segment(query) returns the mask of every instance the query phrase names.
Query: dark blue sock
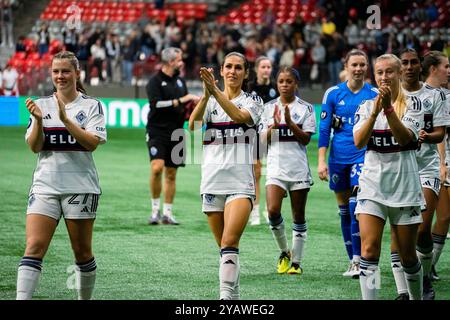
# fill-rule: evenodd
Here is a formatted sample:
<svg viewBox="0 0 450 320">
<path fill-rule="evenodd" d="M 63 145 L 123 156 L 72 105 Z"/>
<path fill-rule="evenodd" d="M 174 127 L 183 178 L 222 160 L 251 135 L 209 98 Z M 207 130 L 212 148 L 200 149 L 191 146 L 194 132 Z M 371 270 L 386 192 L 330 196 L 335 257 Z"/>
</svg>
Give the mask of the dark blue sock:
<svg viewBox="0 0 450 320">
<path fill-rule="evenodd" d="M 356 202 L 356 197 L 350 197 L 349 202 L 349 206 L 351 221 L 351 233 L 352 243 L 353 255 L 361 256 L 361 240 L 359 232 L 359 222 L 356 220 L 355 211 L 357 200 Z"/>
<path fill-rule="evenodd" d="M 339 212 L 341 219 L 341 229 L 344 241 L 345 246 L 349 257 L 349 260 L 352 260 L 353 256 L 352 240 L 351 229 L 351 218 L 349 210 L 349 205 L 340 205 L 339 208 Z"/>
</svg>

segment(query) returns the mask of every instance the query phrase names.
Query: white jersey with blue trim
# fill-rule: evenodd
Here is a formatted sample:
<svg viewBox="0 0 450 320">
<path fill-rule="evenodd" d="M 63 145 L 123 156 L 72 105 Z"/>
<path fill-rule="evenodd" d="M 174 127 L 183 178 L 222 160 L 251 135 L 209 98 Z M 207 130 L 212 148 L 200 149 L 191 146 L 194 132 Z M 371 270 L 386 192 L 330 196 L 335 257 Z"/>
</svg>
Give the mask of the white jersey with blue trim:
<svg viewBox="0 0 450 320">
<path fill-rule="evenodd" d="M 43 120 L 44 146 L 38 155 L 37 166 L 34 172 L 30 193 L 52 194 L 101 193 L 97 172 L 93 158 L 92 153 L 79 144 L 66 128 L 60 119 L 57 98 L 53 95 L 35 100 L 35 104 L 41 109 Z M 99 137 L 101 143 L 105 143 L 107 139 L 105 118 L 103 108 L 99 101 L 79 93 L 75 100 L 65 106 L 68 118 L 85 130 Z M 34 117 L 30 116 L 29 124 L 25 137 L 27 141 L 33 127 Z"/>
<path fill-rule="evenodd" d="M 416 156 L 417 142 L 419 130 L 423 127 L 412 114 L 412 110 L 408 109 L 401 120 L 402 124 L 407 128 L 412 131 L 414 138 L 407 146 L 400 146 L 395 139 L 390 128 L 386 116 L 381 111 L 375 122 L 371 136 L 367 145 L 367 149 L 361 174 L 359 178 L 358 200 L 371 200 L 392 207 L 421 206 L 423 202 L 422 188 L 419 176 L 419 171 Z M 355 125 L 353 131 L 354 133 L 358 131 L 370 116 L 374 107 L 374 100 L 369 100 L 361 105 L 355 115 Z"/>
<path fill-rule="evenodd" d="M 255 180 L 253 168 L 253 154 L 254 142 L 256 135 L 256 124 L 259 122 L 262 111 L 262 102 L 261 98 L 241 91 L 241 94 L 230 101 L 239 108 L 247 110 L 250 114 L 252 119 L 251 123 L 244 124 L 236 123 L 229 117 L 219 104 L 215 98 L 211 96 L 208 101 L 203 119 L 206 129 L 203 139 L 203 151 L 202 174 L 201 185 L 200 190 L 201 194 L 225 194 L 242 193 L 251 195 L 255 195 Z"/>
<path fill-rule="evenodd" d="M 287 126 L 284 115 L 284 108 L 279 97 L 265 104 L 262 119 L 262 132 L 266 132 L 269 126 L 274 124 L 273 114 L 276 106 L 278 106 L 281 116 L 281 120 L 278 129 L 272 129 L 271 142 L 268 146 L 267 165 L 267 178 L 274 178 L 286 181 L 293 181 L 313 183 L 312 177 L 308 162 L 306 146 L 300 143 L 295 137 L 291 129 Z M 288 105 L 290 112 L 291 118 L 296 124 L 300 128 L 304 131 L 314 134 L 316 130 L 316 123 L 314 107 L 310 103 L 306 102 L 296 96 L 294 101 Z"/>
<path fill-rule="evenodd" d="M 423 127 L 422 129 L 429 133 L 434 131 L 434 127 L 446 126 L 450 125 L 450 114 L 447 108 L 444 93 L 439 89 L 433 88 L 426 84 L 422 84 L 422 86 L 418 91 L 412 92 L 406 91 L 404 88 L 403 91 L 407 98 L 407 103 L 411 111 L 411 116 L 415 117 L 416 121 L 423 122 Z M 428 178 L 439 178 L 440 170 L 440 161 L 437 144 L 422 143 L 417 151 L 417 160 L 419 167 L 419 173 L 421 177 Z"/>
</svg>

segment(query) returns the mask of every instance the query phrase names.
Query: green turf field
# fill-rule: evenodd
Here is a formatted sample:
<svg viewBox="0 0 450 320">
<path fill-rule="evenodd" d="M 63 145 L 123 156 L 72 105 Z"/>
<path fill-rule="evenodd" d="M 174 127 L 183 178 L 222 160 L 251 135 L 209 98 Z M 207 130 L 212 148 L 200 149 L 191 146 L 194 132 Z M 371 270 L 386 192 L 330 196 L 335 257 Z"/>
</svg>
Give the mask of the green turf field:
<svg viewBox="0 0 450 320">
<path fill-rule="evenodd" d="M 98 266 L 94 299 L 218 299 L 218 250 L 201 209 L 199 193 L 200 165 L 189 165 L 179 170 L 174 211 L 181 226 L 148 226 L 147 221 L 150 211 L 149 184 L 149 163 L 143 129 L 108 129 L 108 144 L 99 147 L 95 153 L 95 159 L 103 192 L 94 231 L 94 251 Z M 328 189 L 327 183 L 319 181 L 317 175 L 316 140 L 309 145 L 311 167 L 316 183 L 310 193 L 307 208 L 308 238 L 304 260 L 304 274 L 300 276 L 276 275 L 277 247 L 267 226 L 247 227 L 241 240 L 240 249 L 241 275 L 241 299 L 269 300 L 286 299 L 360 299 L 359 281 L 341 277 L 348 264 L 340 230 L 340 223 L 334 196 Z M 2 199 L 0 233 L 0 299 L 15 299 L 16 269 L 25 247 L 25 212 L 27 201 L 27 194 L 37 157 L 28 148 L 24 141 L 25 127 L 0 127 L 0 192 Z M 43 264 L 43 272 L 40 283 L 35 295 L 35 299 L 75 299 L 77 293 L 67 288 L 73 259 L 65 226 L 62 222 L 57 230 Z M 396 293 L 390 266 L 388 229 L 386 228 L 380 263 L 382 274 L 380 298 L 393 299 Z M 450 246 L 446 245 L 438 266 L 441 281 L 434 283 L 437 299 L 450 299 Z M 284 200 L 283 215 L 290 225 L 291 220 L 288 200 Z M 292 235 L 288 232 L 289 244 Z"/>
</svg>

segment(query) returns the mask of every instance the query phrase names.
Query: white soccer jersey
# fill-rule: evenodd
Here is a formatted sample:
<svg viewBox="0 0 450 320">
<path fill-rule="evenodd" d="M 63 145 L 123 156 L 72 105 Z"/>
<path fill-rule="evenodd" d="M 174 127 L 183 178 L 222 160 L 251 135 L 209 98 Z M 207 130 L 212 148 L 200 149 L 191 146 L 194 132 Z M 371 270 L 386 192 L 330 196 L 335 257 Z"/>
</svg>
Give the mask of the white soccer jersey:
<svg viewBox="0 0 450 320">
<path fill-rule="evenodd" d="M 300 143 L 295 137 L 292 131 L 287 125 L 284 116 L 284 108 L 279 97 L 265 104 L 262 119 L 262 132 L 266 132 L 269 126 L 274 124 L 274 120 L 273 115 L 276 104 L 280 110 L 281 118 L 280 125 L 277 130 L 273 130 L 271 141 L 268 148 L 267 165 L 267 178 L 275 178 L 286 181 L 300 181 L 312 184 L 312 178 L 308 162 L 306 146 Z M 312 105 L 297 97 L 289 106 L 291 118 L 296 124 L 300 128 L 304 131 L 314 134 L 316 127 L 315 113 Z"/>
<path fill-rule="evenodd" d="M 382 111 L 377 118 L 371 136 L 367 145 L 367 150 L 365 155 L 364 164 L 359 180 L 358 200 L 371 200 L 392 207 L 418 206 L 423 204 L 422 188 L 419 176 L 416 154 L 417 143 L 414 140 L 407 145 L 402 147 L 397 143 L 388 124 L 386 117 Z M 370 100 L 363 103 L 359 108 L 355 115 L 355 125 L 353 131 L 354 133 L 359 130 L 369 117 L 374 106 L 374 100 Z M 415 118 L 411 116 L 411 110 L 408 109 L 402 120 L 403 125 L 412 131 L 417 141 L 419 131 L 422 126 Z"/>
<path fill-rule="evenodd" d="M 445 96 L 440 90 L 433 88 L 426 84 L 423 84 L 420 90 L 413 92 L 409 92 L 403 89 L 403 91 L 407 98 L 407 103 L 411 111 L 410 115 L 420 122 L 423 121 L 424 126 L 423 129 L 428 132 L 432 132 L 434 127 L 445 126 L 450 125 L 450 115 L 445 104 Z M 439 166 L 440 163 L 438 150 L 436 144 L 423 143 L 417 151 L 417 160 L 419 167 L 419 173 L 421 177 L 428 178 L 439 178 L 440 171 Z"/>
<path fill-rule="evenodd" d="M 43 117 L 44 145 L 43 150 L 39 153 L 30 193 L 59 194 L 92 193 L 97 194 L 101 193 L 98 176 L 91 152 L 87 150 L 72 137 L 59 118 L 56 96 L 51 96 L 38 99 L 34 102 L 41 110 Z M 107 137 L 105 125 L 105 119 L 103 109 L 99 101 L 80 93 L 74 101 L 66 105 L 66 112 L 69 118 L 85 130 L 94 134 L 100 138 L 101 143 L 105 143 Z M 31 115 L 25 139 L 28 139 L 35 120 Z"/>
<path fill-rule="evenodd" d="M 255 194 L 255 180 L 253 168 L 253 150 L 256 131 L 256 125 L 260 118 L 262 111 L 262 102 L 261 98 L 241 91 L 240 95 L 230 101 L 238 107 L 246 109 L 250 113 L 253 123 L 241 124 L 236 123 L 229 117 L 218 103 L 215 98 L 211 96 L 207 103 L 203 121 L 206 126 L 206 130 L 203 139 L 203 151 L 202 174 L 201 185 L 200 190 L 201 194 L 224 194 L 243 193 L 253 195 Z"/>
</svg>

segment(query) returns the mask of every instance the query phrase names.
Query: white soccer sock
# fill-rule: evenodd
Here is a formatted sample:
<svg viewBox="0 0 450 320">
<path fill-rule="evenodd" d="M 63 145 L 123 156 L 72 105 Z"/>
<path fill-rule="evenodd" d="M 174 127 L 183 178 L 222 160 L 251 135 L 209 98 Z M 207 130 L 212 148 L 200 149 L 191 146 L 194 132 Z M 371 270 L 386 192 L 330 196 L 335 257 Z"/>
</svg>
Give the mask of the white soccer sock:
<svg viewBox="0 0 450 320">
<path fill-rule="evenodd" d="M 407 282 L 408 291 L 410 300 L 422 300 L 423 288 L 423 270 L 419 259 L 416 264 L 411 267 L 407 267 L 403 266 L 402 267 L 404 271 Z"/>
<path fill-rule="evenodd" d="M 369 261 L 362 257 L 361 256 L 360 271 L 360 286 L 363 300 L 376 300 L 377 298 L 381 283 L 380 270 L 378 266 L 378 260 L 373 261 Z"/>
<path fill-rule="evenodd" d="M 172 217 L 172 204 L 170 203 L 164 203 L 163 206 L 163 212 L 164 216 Z"/>
<path fill-rule="evenodd" d="M 407 280 L 406 282 L 405 274 L 402 267 L 399 254 L 396 252 L 391 252 L 391 266 L 398 294 L 403 294 L 408 293 Z"/>
<path fill-rule="evenodd" d="M 433 247 L 426 248 L 422 248 L 416 245 L 416 249 L 417 255 L 422 265 L 423 271 L 423 275 L 428 277 L 431 271 L 431 265 L 433 254 Z"/>
<path fill-rule="evenodd" d="M 436 265 L 439 260 L 441 254 L 445 244 L 446 237 L 444 234 L 443 236 L 439 235 L 433 233 L 433 251 L 432 264 L 433 266 Z"/>
<path fill-rule="evenodd" d="M 239 276 L 240 267 L 239 262 L 239 250 L 236 248 L 222 248 L 221 251 L 221 256 L 219 272 L 220 288 L 220 300 L 231 300 L 233 297 L 233 293 L 235 289 Z"/>
<path fill-rule="evenodd" d="M 90 300 L 94 289 L 96 277 L 96 267 L 97 269 L 95 258 L 93 258 L 86 262 L 81 264 L 77 263 L 76 275 L 77 279 L 76 280 L 78 295 L 78 300 Z"/>
<path fill-rule="evenodd" d="M 270 222 L 270 228 L 274 238 L 280 250 L 280 251 L 288 253 L 287 252 L 289 251 L 286 234 L 285 231 L 285 226 L 284 221 L 281 215 L 276 220 L 270 219 L 269 224 Z"/>
<path fill-rule="evenodd" d="M 156 198 L 154 200 L 152 197 L 151 201 L 152 203 L 152 212 L 153 214 L 157 213 L 160 209 L 160 198 Z"/>
<path fill-rule="evenodd" d="M 292 263 L 296 263 L 300 265 L 304 254 L 304 249 L 307 238 L 307 227 L 306 223 L 302 223 L 304 224 L 293 224 L 293 231 L 292 236 L 293 236 L 292 240 L 293 244 L 292 249 L 292 255 L 291 259 Z"/>
<path fill-rule="evenodd" d="M 238 277 L 232 294 L 231 299 L 234 300 L 240 300 L 240 275 L 238 272 Z"/>
<path fill-rule="evenodd" d="M 31 300 L 39 281 L 40 276 L 41 272 L 41 268 L 40 266 L 41 262 L 40 258 L 39 262 L 33 263 L 32 262 L 33 266 L 25 261 L 30 259 L 25 257 L 22 259 L 18 269 L 17 283 L 16 294 L 16 300 Z M 32 259 L 37 261 L 38 259 Z M 27 264 L 22 264 L 25 262 Z"/>
</svg>

